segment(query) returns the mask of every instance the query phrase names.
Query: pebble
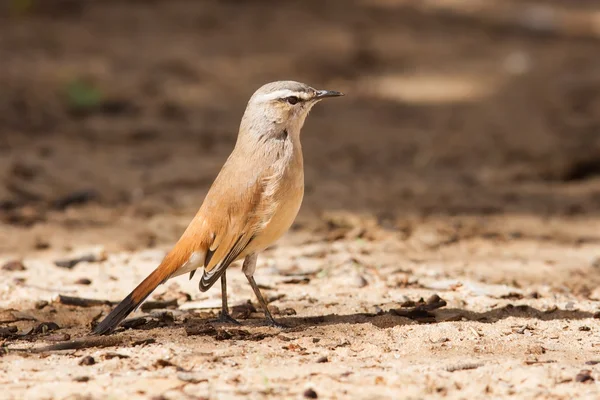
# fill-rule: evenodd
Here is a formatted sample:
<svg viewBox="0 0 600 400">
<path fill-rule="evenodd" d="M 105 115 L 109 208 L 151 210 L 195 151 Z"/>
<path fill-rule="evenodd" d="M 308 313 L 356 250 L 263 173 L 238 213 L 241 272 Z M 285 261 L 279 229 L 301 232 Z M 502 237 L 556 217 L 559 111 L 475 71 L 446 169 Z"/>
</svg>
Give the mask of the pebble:
<svg viewBox="0 0 600 400">
<path fill-rule="evenodd" d="M 17 260 L 12 260 L 14 261 L 9 261 L 4 264 L 3 265 L 1 269 L 5 271 L 12 271 L 10 272 L 19 271 L 24 271 L 27 269 L 26 268 L 22 262 Z"/>
<path fill-rule="evenodd" d="M 78 363 L 79 365 L 84 366 L 94 365 L 96 363 L 95 359 L 91 356 L 87 355 L 89 356 L 84 356 L 83 359 L 82 357 Z"/>
</svg>

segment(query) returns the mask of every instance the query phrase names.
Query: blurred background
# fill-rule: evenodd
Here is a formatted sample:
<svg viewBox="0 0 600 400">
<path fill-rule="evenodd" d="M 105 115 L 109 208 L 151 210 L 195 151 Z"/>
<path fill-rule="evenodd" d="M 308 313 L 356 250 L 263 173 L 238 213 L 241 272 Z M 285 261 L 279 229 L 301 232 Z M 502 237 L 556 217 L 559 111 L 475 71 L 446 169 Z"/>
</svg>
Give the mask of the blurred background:
<svg viewBox="0 0 600 400">
<path fill-rule="evenodd" d="M 321 88 L 344 91 L 347 96 L 314 108 L 303 132 L 307 195 L 295 229 L 320 221 L 324 211 L 336 210 L 369 216 L 387 228 L 405 230 L 408 218 L 453 217 L 596 218 L 600 208 L 600 4 L 595 0 L 562 1 L 558 0 L 375 0 L 231 1 L 159 0 L 4 0 L 0 9 L 0 243 L 0 251 L 13 253 L 95 242 L 116 249 L 131 249 L 172 243 L 186 226 L 235 143 L 239 121 L 249 96 L 261 85 L 272 80 L 293 79 Z"/>
</svg>

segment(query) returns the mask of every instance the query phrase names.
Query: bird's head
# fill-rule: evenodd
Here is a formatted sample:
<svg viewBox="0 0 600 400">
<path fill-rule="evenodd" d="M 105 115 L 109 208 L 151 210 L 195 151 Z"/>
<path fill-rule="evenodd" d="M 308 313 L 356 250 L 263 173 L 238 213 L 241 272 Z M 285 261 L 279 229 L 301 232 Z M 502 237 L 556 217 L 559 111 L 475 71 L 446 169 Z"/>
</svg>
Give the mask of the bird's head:
<svg viewBox="0 0 600 400">
<path fill-rule="evenodd" d="M 266 84 L 257 90 L 249 100 L 244 116 L 246 127 L 256 133 L 265 134 L 271 133 L 276 134 L 283 130 L 299 134 L 306 117 L 314 105 L 323 99 L 333 97 L 344 96 L 341 92 L 326 90 L 318 90 L 300 82 L 290 81 L 278 81 Z"/>
</svg>

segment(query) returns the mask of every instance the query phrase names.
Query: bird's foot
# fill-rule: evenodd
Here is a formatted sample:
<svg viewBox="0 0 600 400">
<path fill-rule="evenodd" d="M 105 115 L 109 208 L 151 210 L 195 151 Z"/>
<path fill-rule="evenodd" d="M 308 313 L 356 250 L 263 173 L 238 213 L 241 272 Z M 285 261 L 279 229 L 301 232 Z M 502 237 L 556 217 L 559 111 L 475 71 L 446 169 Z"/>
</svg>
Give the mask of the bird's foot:
<svg viewBox="0 0 600 400">
<path fill-rule="evenodd" d="M 274 328 L 281 329 L 285 329 L 290 327 L 286 325 L 278 322 L 275 319 L 271 318 L 267 318 L 266 321 L 266 325 Z"/>
<path fill-rule="evenodd" d="M 235 319 L 229 314 L 225 314 L 221 312 L 220 311 L 218 318 L 214 320 L 213 321 L 213 322 L 227 324 L 236 325 L 238 326 L 242 324 Z"/>
</svg>

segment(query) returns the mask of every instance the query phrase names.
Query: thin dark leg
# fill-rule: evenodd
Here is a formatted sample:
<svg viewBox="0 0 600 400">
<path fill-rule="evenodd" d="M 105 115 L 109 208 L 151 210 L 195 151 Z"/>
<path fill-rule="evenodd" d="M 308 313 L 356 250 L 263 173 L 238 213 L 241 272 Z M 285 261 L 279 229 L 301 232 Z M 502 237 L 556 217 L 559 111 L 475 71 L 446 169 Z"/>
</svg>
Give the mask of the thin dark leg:
<svg viewBox="0 0 600 400">
<path fill-rule="evenodd" d="M 242 269 L 248 280 L 260 304 L 264 311 L 266 319 L 267 324 L 274 327 L 281 328 L 285 328 L 285 325 L 276 322 L 269 311 L 267 303 L 263 297 L 253 277 L 254 272 L 256 267 L 257 254 L 251 254 L 246 257 L 244 261 Z"/>
<path fill-rule="evenodd" d="M 253 276 L 247 276 L 248 281 L 254 292 L 264 312 L 267 324 L 274 327 L 281 328 L 285 328 L 285 326 L 275 321 L 270 312 L 267 303 L 261 293 L 259 288 L 254 279 Z"/>
<path fill-rule="evenodd" d="M 226 270 L 221 277 L 221 283 L 222 305 L 222 309 L 217 320 L 218 322 L 227 323 L 238 325 L 240 325 L 240 323 L 232 317 L 230 316 L 228 308 L 227 295 Z"/>
<path fill-rule="evenodd" d="M 227 289 L 226 274 L 226 270 L 220 278 L 221 282 L 221 288 L 222 302 L 222 306 L 221 315 L 228 315 L 229 313 L 228 306 Z"/>
</svg>

